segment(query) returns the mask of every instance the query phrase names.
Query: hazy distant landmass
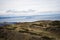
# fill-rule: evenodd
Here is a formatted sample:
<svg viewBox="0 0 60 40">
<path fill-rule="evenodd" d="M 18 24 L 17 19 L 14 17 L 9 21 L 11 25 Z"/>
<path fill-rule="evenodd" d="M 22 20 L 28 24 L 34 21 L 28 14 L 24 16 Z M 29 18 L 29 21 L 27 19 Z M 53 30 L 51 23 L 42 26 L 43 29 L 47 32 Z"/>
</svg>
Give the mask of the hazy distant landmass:
<svg viewBox="0 0 60 40">
<path fill-rule="evenodd" d="M 38 15 L 26 16 L 12 16 L 8 17 L 10 16 L 6 16 L 4 17 L 5 16 L 0 16 L 0 22 L 29 22 L 41 20 L 60 20 L 60 14 L 51 14 L 45 15 L 47 14 L 43 15 Z"/>
</svg>

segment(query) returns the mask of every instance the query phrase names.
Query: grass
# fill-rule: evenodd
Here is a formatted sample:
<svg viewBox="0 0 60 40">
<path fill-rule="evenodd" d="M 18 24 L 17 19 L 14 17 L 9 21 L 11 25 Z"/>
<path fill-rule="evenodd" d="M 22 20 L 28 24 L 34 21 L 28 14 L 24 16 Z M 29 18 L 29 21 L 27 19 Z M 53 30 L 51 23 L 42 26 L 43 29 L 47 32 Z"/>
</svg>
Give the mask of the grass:
<svg viewBox="0 0 60 40">
<path fill-rule="evenodd" d="M 4 40 L 5 36 L 4 36 L 6 32 L 8 35 L 5 35 L 10 37 L 6 37 L 9 38 L 7 40 L 11 39 L 9 40 L 11 40 L 15 39 L 13 40 L 20 40 L 18 39 L 27 40 L 60 40 L 60 30 L 59 32 L 60 28 L 60 21 L 38 21 L 34 22 L 31 22 L 19 23 L 8 25 L 1 27 L 0 28 L 0 40 Z M 12 38 L 10 39 L 11 36 Z M 2 31 L 1 32 L 1 30 L 2 30 Z M 56 32 L 57 32 L 57 33 L 56 34 Z M 14 36 L 12 36 L 12 35 L 13 35 Z M 21 35 L 22 35 L 22 36 L 21 37 Z M 23 35 L 24 35 L 24 36 L 23 37 Z M 9 35 L 10 35 L 10 36 L 9 36 Z"/>
</svg>

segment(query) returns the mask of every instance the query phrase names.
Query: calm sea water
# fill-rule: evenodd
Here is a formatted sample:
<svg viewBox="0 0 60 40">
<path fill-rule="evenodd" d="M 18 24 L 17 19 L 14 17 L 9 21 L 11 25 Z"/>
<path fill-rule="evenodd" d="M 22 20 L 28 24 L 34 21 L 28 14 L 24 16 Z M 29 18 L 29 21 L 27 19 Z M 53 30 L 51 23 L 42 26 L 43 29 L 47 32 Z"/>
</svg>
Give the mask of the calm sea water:
<svg viewBox="0 0 60 40">
<path fill-rule="evenodd" d="M 1 17 L 3 18 L 0 18 L 0 22 L 29 22 L 41 20 L 60 20 L 60 14 L 57 14 L 53 15 L 41 15 L 29 16 L 21 16 L 17 17 L 5 18 Z"/>
</svg>

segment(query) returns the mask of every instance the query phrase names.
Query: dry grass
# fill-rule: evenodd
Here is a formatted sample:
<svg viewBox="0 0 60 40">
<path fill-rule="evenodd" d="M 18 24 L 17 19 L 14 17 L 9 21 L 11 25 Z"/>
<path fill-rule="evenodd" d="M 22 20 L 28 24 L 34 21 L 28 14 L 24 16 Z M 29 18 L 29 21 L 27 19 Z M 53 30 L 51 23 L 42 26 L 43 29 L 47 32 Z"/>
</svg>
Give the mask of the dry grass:
<svg viewBox="0 0 60 40">
<path fill-rule="evenodd" d="M 60 21 L 37 21 L 35 22 L 31 22 L 19 23 L 8 25 L 1 27 L 0 28 L 0 40 L 60 40 Z M 6 35 L 6 36 L 3 35 L 7 34 Z M 56 34 L 56 32 L 57 32 L 57 33 Z M 2 39 L 2 37 L 3 37 L 3 38 Z"/>
</svg>

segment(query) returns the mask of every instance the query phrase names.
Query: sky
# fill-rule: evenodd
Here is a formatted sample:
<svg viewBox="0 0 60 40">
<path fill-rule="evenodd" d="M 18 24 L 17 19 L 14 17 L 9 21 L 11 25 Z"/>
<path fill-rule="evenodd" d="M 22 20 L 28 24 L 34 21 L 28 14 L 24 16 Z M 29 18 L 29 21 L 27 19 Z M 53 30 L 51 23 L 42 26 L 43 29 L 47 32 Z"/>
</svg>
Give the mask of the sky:
<svg viewBox="0 0 60 40">
<path fill-rule="evenodd" d="M 59 11 L 60 13 L 60 0 L 0 0 L 0 15 L 14 15 L 18 16 L 29 15 L 34 15 L 41 14 L 43 14 L 38 12 L 52 12 L 50 11 L 54 12 Z"/>
</svg>

